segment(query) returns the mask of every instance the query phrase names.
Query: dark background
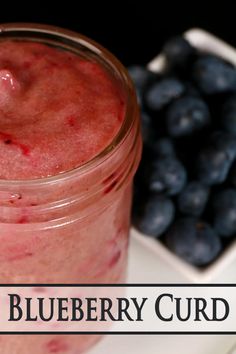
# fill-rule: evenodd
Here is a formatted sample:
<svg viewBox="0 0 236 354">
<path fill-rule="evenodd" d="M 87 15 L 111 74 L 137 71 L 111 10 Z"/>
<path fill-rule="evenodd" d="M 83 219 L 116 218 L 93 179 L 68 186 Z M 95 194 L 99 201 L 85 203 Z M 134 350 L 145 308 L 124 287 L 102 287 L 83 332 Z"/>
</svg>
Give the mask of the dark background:
<svg viewBox="0 0 236 354">
<path fill-rule="evenodd" d="M 160 51 L 165 40 L 174 35 L 179 34 L 188 29 L 194 27 L 201 27 L 215 34 L 230 43 L 236 46 L 236 12 L 233 5 L 230 6 L 226 1 L 222 1 L 218 4 L 213 2 L 188 1 L 187 4 L 176 3 L 175 1 L 151 1 L 147 0 L 135 1 L 92 1 L 90 0 L 78 1 L 63 0 L 54 2 L 49 0 L 46 2 L 40 1 L 34 1 L 27 3 L 20 1 L 1 4 L 0 17 L 0 22 L 37 22 L 50 24 L 68 28 L 82 33 L 97 41 L 115 54 L 124 64 L 128 65 L 136 63 L 141 64 L 145 64 Z"/>
</svg>

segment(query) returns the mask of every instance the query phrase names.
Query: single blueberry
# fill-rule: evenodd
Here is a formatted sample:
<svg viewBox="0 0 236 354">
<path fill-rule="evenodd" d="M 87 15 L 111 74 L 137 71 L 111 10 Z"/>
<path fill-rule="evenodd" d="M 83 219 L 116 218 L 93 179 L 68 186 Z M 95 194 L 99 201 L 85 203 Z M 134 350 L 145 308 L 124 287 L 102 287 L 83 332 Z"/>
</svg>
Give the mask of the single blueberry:
<svg viewBox="0 0 236 354">
<path fill-rule="evenodd" d="M 228 237 L 232 236 L 236 234 L 236 190 L 231 188 L 219 192 L 215 195 L 212 204 L 214 215 L 213 225 L 216 231 L 223 237 Z"/>
<path fill-rule="evenodd" d="M 153 162 L 152 166 L 152 170 L 150 174 L 148 186 L 150 191 L 167 193 L 167 195 L 172 196 L 178 194 L 183 188 L 186 183 L 187 178 L 187 174 L 185 168 L 181 162 L 177 159 L 173 157 L 167 157 L 161 158 Z"/>
<path fill-rule="evenodd" d="M 173 102 L 169 107 L 167 113 L 167 126 L 168 132 L 170 136 L 177 137 L 189 135 L 199 130 L 205 126 L 210 122 L 210 115 L 209 110 L 207 105 L 201 98 L 190 96 L 186 96 L 178 99 Z"/>
<path fill-rule="evenodd" d="M 170 67 L 176 68 L 185 66 L 195 53 L 195 50 L 191 45 L 184 37 L 180 36 L 176 36 L 168 40 L 164 46 L 162 51 L 165 56 Z"/>
<path fill-rule="evenodd" d="M 225 151 L 229 160 L 232 161 L 236 158 L 236 137 L 235 137 L 228 133 L 221 131 L 215 131 L 217 132 L 213 132 L 210 137 L 209 140 L 210 145 L 216 149 L 216 150 Z"/>
<path fill-rule="evenodd" d="M 203 93 L 208 94 L 212 94 L 223 93 L 232 91 L 236 91 L 236 70 L 232 65 L 220 58 L 212 55 L 213 56 L 207 55 L 209 56 L 202 56 L 194 63 L 193 68 L 193 77 L 198 86 L 202 91 Z"/>
<path fill-rule="evenodd" d="M 204 149 L 200 151 L 199 155 L 197 159 L 197 175 L 199 180 L 204 183 L 208 185 L 213 185 L 223 183 L 226 179 L 228 175 L 229 171 L 236 156 L 236 140 L 231 136 L 226 133 L 220 132 L 215 132 L 209 139 L 209 146 Z"/>
<path fill-rule="evenodd" d="M 130 76 L 133 81 L 136 88 L 143 90 L 150 79 L 154 74 L 148 70 L 145 66 L 134 65 L 127 68 Z"/>
<path fill-rule="evenodd" d="M 212 185 L 219 184 L 225 181 L 227 177 L 231 165 L 231 161 L 228 158 L 226 153 L 224 151 L 216 150 L 212 148 L 208 148 L 200 152 L 197 161 L 197 175 L 200 181 L 208 185 Z"/>
<path fill-rule="evenodd" d="M 155 141 L 151 146 L 151 148 L 154 153 L 157 157 L 162 157 L 160 158 L 167 157 L 175 157 L 175 148 L 173 143 L 171 139 L 166 137 L 164 137 Z"/>
<path fill-rule="evenodd" d="M 184 93 L 185 88 L 183 83 L 177 79 L 173 78 L 165 78 L 163 79 L 155 82 L 151 85 L 148 88 L 145 93 L 145 101 L 148 108 L 154 111 L 157 111 L 161 109 L 171 102 L 171 101 L 180 96 Z"/>
<path fill-rule="evenodd" d="M 157 237 L 163 234 L 168 228 L 172 222 L 174 218 L 175 209 L 172 201 L 164 196 L 153 194 L 148 199 L 144 205 L 142 210 L 138 216 L 134 220 L 134 224 L 139 231 L 145 234 L 150 236 Z"/>
<path fill-rule="evenodd" d="M 222 248 L 220 239 L 214 230 L 207 223 L 191 218 L 186 217 L 178 220 L 173 224 L 167 233 L 166 238 L 166 243 L 169 249 L 177 255 L 186 261 L 194 265 L 199 266 L 203 266 L 208 264 L 214 260 L 218 255 Z"/>
<path fill-rule="evenodd" d="M 226 131 L 235 136 L 236 136 L 236 94 L 233 94 L 227 99 L 223 105 L 222 112 L 221 120 L 222 126 L 224 129 Z"/>
<path fill-rule="evenodd" d="M 194 181 L 187 184 L 178 197 L 178 207 L 179 209 L 182 213 L 194 216 L 200 216 L 204 210 L 207 202 L 208 200 L 209 192 L 209 188 L 205 186 L 201 183 L 197 181 Z"/>
</svg>

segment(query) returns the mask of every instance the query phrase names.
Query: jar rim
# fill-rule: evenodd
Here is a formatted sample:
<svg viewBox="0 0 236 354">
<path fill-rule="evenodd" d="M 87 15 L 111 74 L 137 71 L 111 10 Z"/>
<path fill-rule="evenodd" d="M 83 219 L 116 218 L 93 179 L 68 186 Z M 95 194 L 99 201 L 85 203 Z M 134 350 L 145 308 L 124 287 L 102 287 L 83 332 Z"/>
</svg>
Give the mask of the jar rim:
<svg viewBox="0 0 236 354">
<path fill-rule="evenodd" d="M 80 165 L 70 170 L 64 171 L 58 174 L 50 176 L 31 179 L 0 179 L 0 187 L 12 186 L 23 187 L 21 186 L 33 187 L 57 183 L 73 178 L 77 174 L 82 174 L 87 172 L 92 168 L 98 165 L 108 157 L 120 144 L 128 134 L 134 122 L 136 116 L 135 112 L 138 108 L 134 86 L 125 67 L 123 65 L 113 54 L 95 41 L 77 32 L 55 26 L 45 24 L 16 22 L 17 23 L 12 23 L 0 24 L 0 40 L 3 35 L 8 39 L 7 35 L 13 33 L 17 33 L 17 38 L 21 38 L 20 34 L 24 32 L 32 35 L 33 33 L 38 34 L 55 36 L 58 40 L 63 39 L 69 40 L 73 43 L 81 45 L 102 58 L 108 66 L 115 68 L 121 79 L 123 84 L 123 88 L 128 98 L 126 102 L 124 120 L 119 130 L 110 143 L 100 152 L 91 159 Z"/>
</svg>

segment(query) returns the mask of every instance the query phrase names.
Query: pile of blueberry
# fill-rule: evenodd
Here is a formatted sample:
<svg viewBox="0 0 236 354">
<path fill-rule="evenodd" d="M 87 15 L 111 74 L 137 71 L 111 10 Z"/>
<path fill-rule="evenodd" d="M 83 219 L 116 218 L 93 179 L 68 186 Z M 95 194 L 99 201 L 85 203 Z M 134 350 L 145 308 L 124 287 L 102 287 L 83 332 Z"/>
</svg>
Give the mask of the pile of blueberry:
<svg viewBox="0 0 236 354">
<path fill-rule="evenodd" d="M 128 69 L 135 84 L 141 109 L 141 122 L 144 145 L 141 163 L 135 178 L 133 209 L 133 223 L 140 232 L 163 241 L 169 249 L 190 263 L 200 267 L 210 264 L 236 236 L 236 67 L 217 56 L 199 52 L 183 37 L 176 37 L 167 42 L 163 49 L 163 53 L 166 59 L 166 66 L 163 73 L 154 73 L 141 66 L 133 66 Z"/>
</svg>

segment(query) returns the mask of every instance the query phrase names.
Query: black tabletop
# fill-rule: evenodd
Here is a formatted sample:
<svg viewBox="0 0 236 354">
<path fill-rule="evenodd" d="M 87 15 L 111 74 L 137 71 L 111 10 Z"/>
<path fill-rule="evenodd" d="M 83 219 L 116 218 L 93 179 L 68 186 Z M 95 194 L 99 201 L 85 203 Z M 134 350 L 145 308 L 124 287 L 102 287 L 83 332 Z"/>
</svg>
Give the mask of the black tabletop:
<svg viewBox="0 0 236 354">
<path fill-rule="evenodd" d="M 0 14 L 0 22 L 37 22 L 50 24 L 68 28 L 82 33 L 90 37 L 99 42 L 115 54 L 126 66 L 135 63 L 145 64 L 160 51 L 164 42 L 170 37 L 179 34 L 188 29 L 194 27 L 204 28 L 236 46 L 235 11 L 232 5 L 227 4 L 227 1 L 216 3 L 194 1 L 190 1 L 186 4 L 177 3 L 169 0 L 155 1 L 146 0 L 126 1 L 109 0 L 105 1 L 77 0 L 72 1 L 68 0 L 59 1 L 33 1 L 29 3 L 24 3 L 24 1 L 10 2 L 8 4 L 6 0 Z"/>
</svg>

